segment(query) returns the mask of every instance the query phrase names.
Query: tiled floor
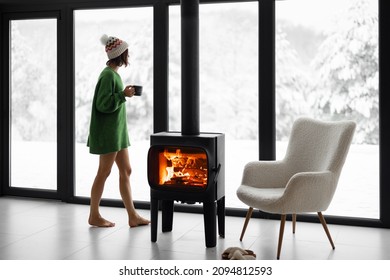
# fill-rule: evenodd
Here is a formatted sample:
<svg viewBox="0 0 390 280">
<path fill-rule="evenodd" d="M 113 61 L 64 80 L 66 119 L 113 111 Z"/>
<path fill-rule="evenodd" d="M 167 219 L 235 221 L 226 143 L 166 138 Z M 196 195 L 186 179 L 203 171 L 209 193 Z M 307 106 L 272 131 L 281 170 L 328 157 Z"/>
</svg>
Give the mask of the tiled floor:
<svg viewBox="0 0 390 280">
<path fill-rule="evenodd" d="M 62 203 L 57 201 L 10 197 L 0 197 L 0 259 L 5 260 L 44 260 L 48 259 L 61 260 L 105 260 L 213 260 L 220 259 L 221 254 L 227 247 L 236 246 L 253 250 L 257 255 L 257 259 L 275 260 L 279 226 L 279 221 L 255 219 L 251 219 L 243 242 L 238 241 L 244 218 L 234 217 L 226 217 L 226 237 L 218 239 L 216 248 L 206 248 L 204 244 L 203 221 L 202 215 L 196 214 L 174 213 L 174 231 L 167 233 L 161 233 L 161 218 L 159 224 L 158 239 L 156 243 L 150 242 L 150 226 L 135 228 L 128 228 L 125 211 L 121 208 L 102 207 L 103 216 L 117 223 L 114 228 L 94 228 L 87 224 L 89 206 Z M 285 231 L 281 259 L 293 260 L 325 260 L 330 259 L 339 260 L 390 259 L 390 229 L 367 228 L 333 225 L 328 225 L 337 249 L 332 250 L 321 225 L 317 224 L 298 222 L 295 236 L 291 232 L 291 223 L 287 221 Z M 142 215 L 149 216 L 149 210 L 139 210 Z"/>
</svg>

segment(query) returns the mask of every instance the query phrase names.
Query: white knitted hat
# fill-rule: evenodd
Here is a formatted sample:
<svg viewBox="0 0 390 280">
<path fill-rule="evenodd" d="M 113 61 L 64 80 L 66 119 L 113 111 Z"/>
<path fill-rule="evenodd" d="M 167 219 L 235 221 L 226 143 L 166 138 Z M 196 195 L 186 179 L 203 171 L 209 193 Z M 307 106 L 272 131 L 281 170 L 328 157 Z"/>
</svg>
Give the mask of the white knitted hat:
<svg viewBox="0 0 390 280">
<path fill-rule="evenodd" d="M 111 59 L 115 58 L 119 56 L 127 49 L 128 49 L 128 44 L 124 41 L 118 38 L 104 34 L 101 38 L 101 43 L 105 46 L 105 50 L 109 59 Z"/>
</svg>

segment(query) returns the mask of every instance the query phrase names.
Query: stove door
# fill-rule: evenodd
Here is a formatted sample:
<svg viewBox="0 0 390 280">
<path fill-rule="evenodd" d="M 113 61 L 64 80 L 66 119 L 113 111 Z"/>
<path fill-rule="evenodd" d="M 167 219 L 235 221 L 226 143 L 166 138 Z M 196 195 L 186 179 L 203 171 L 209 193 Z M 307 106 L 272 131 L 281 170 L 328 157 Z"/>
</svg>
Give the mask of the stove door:
<svg viewBox="0 0 390 280">
<path fill-rule="evenodd" d="M 201 191 L 206 189 L 208 185 L 209 171 L 210 170 L 207 152 L 202 148 L 197 147 L 175 146 L 167 146 L 159 145 L 150 147 L 148 155 L 148 178 L 150 186 L 155 189 L 161 189 L 172 188 L 176 190 L 188 190 Z"/>
</svg>

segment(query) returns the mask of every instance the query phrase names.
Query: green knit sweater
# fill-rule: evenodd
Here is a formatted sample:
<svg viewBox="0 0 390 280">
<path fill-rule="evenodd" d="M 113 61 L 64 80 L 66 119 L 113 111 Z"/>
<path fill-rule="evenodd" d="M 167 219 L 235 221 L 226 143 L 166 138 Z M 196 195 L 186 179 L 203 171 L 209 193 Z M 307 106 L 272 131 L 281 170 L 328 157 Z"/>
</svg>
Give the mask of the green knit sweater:
<svg viewBox="0 0 390 280">
<path fill-rule="evenodd" d="M 119 74 L 109 67 L 106 67 L 100 74 L 95 90 L 92 107 L 90 126 L 88 141 L 87 145 L 90 149 L 90 153 L 95 154 L 104 154 L 118 151 L 128 147 L 130 145 L 127 127 L 126 114 L 126 107 L 125 105 L 126 99 L 123 92 L 124 87 L 121 78 Z"/>
</svg>

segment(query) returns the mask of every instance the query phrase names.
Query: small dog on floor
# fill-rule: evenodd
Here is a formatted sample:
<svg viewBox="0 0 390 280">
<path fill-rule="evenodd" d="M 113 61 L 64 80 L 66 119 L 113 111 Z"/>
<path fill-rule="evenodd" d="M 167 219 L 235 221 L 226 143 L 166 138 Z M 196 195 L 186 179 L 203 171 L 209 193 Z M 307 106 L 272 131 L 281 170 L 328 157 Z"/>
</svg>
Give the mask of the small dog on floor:
<svg viewBox="0 0 390 280">
<path fill-rule="evenodd" d="M 256 255 L 252 250 L 244 249 L 237 247 L 228 247 L 222 254 L 222 259 L 225 260 L 254 260 L 256 259 Z"/>
</svg>

